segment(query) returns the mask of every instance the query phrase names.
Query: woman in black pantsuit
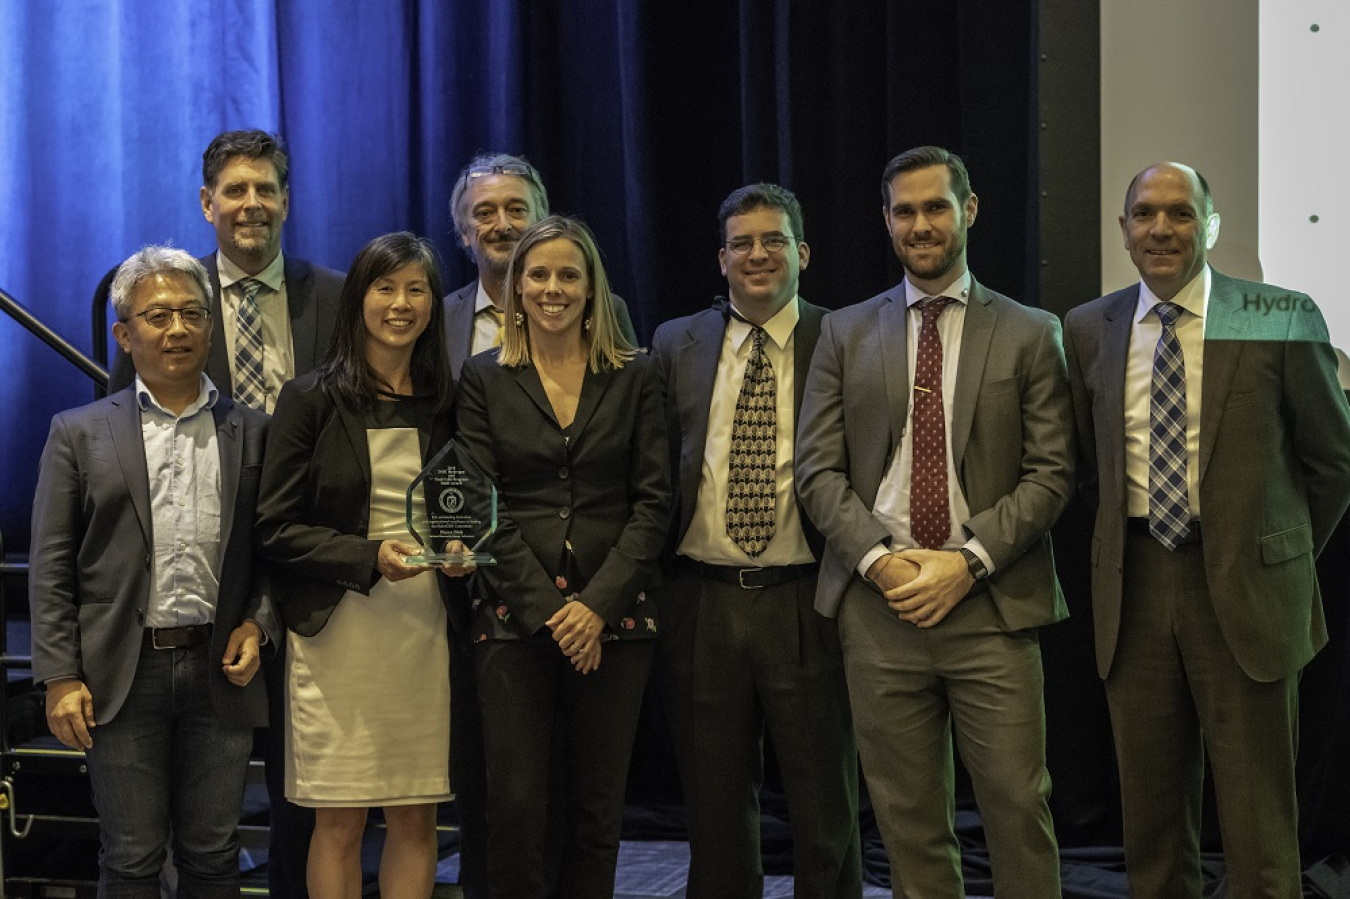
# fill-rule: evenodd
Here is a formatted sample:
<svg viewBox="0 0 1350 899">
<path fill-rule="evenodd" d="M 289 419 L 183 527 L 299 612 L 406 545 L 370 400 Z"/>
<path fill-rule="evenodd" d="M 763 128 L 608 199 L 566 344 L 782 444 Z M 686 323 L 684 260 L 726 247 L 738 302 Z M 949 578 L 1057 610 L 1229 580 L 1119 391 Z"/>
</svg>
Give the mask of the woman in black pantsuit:
<svg viewBox="0 0 1350 899">
<path fill-rule="evenodd" d="M 480 568 L 475 577 L 474 635 L 487 758 L 489 887 L 491 896 L 528 899 L 549 894 L 548 859 L 561 858 L 555 896 L 608 898 L 613 893 L 625 781 L 657 628 L 654 608 L 643 592 L 655 574 L 669 519 L 669 468 L 660 376 L 648 358 L 627 345 L 616 327 L 609 288 L 592 236 L 578 221 L 553 216 L 529 228 L 518 241 L 507 276 L 506 325 L 502 348 L 471 358 L 463 368 L 457 401 L 458 438 L 500 490 L 499 527 L 487 545 L 499 564 Z M 546 848 L 551 814 L 560 816 L 564 843 L 559 850 Z M 563 776 L 562 789 L 549 789 L 554 773 Z M 550 795 L 565 808 L 549 810 Z"/>
</svg>

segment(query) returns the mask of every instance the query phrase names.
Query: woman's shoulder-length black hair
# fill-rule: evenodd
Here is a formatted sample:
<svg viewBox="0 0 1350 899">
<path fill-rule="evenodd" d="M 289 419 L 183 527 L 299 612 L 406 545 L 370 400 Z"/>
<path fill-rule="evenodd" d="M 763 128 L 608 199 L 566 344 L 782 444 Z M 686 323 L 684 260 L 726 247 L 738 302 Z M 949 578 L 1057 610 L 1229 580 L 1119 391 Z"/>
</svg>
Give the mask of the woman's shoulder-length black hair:
<svg viewBox="0 0 1350 899">
<path fill-rule="evenodd" d="M 439 256 L 430 242 L 409 232 L 397 232 L 380 236 L 367 243 L 356 255 L 344 282 L 331 341 L 325 358 L 318 368 L 320 383 L 325 391 L 357 409 L 369 409 L 381 388 L 385 388 L 367 362 L 365 349 L 367 336 L 364 320 L 364 302 L 366 294 L 375 282 L 409 264 L 420 264 L 425 271 L 431 298 L 430 321 L 414 346 L 411 363 L 411 375 L 416 394 L 434 397 L 437 410 L 448 410 L 452 392 L 452 381 L 444 334 L 443 286 Z"/>
</svg>

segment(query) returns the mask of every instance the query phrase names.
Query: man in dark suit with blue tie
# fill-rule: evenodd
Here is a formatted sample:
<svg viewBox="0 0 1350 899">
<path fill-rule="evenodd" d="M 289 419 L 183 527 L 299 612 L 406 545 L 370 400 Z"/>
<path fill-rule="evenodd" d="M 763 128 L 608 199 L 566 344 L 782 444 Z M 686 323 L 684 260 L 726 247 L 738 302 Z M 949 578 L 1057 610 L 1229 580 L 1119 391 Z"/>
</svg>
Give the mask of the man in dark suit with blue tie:
<svg viewBox="0 0 1350 899">
<path fill-rule="evenodd" d="M 770 183 L 736 189 L 721 205 L 719 263 L 731 295 L 704 311 L 662 324 L 653 339 L 653 354 L 665 376 L 675 501 L 671 575 L 658 594 L 662 624 L 657 673 L 672 728 L 688 814 L 691 857 L 687 895 L 696 899 L 749 899 L 763 894 L 758 793 L 763 777 L 763 739 L 767 732 L 774 746 L 791 818 L 796 896 L 817 899 L 859 897 L 862 889 L 856 753 L 835 623 L 813 611 L 820 537 L 796 498 L 793 465 L 803 387 L 825 310 L 798 297 L 799 273 L 810 261 L 800 204 L 790 191 Z"/>
<path fill-rule="evenodd" d="M 1105 680 L 1120 769 L 1127 873 L 1135 899 L 1198 899 L 1202 889 L 1199 846 L 1204 758 L 1213 772 L 1230 895 L 1292 898 L 1302 896 L 1295 781 L 1299 673 L 1328 639 L 1314 563 L 1350 501 L 1350 414 L 1325 322 L 1311 297 L 1274 286 L 1229 278 L 1206 264 L 1220 225 L 1208 185 L 1191 166 L 1162 162 L 1143 171 L 1130 183 L 1119 225 L 1141 281 L 1074 309 L 1065 318 L 1065 342 L 1080 444 L 1081 484 L 1096 513 L 1091 561 L 1098 674 Z"/>
<path fill-rule="evenodd" d="M 188 254 L 167 247 L 147 247 L 122 264 L 112 288 L 118 344 L 134 358 L 138 374 L 132 386 L 87 406 L 56 415 L 44 450 L 34 503 L 30 586 L 34 680 L 45 684 L 48 726 L 65 745 L 85 751 L 102 838 L 99 895 L 158 898 L 166 850 L 171 844 L 182 896 L 239 896 L 238 827 L 253 729 L 267 724 L 267 694 L 257 678 L 261 647 L 280 638 L 263 577 L 253 564 L 253 527 L 268 416 L 231 401 L 204 375 L 214 311 L 208 273 Z"/>
</svg>

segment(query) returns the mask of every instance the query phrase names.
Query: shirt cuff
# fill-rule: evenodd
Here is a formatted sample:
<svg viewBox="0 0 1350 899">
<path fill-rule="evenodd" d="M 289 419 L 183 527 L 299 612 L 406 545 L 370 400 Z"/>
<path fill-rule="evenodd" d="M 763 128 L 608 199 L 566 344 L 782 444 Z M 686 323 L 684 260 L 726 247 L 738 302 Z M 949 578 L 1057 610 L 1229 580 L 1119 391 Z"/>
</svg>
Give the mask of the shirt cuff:
<svg viewBox="0 0 1350 899">
<path fill-rule="evenodd" d="M 986 576 L 991 575 L 995 572 L 996 568 L 991 557 L 981 542 L 978 537 L 972 537 L 964 544 L 964 548 L 968 549 L 974 553 L 984 565 L 987 573 Z"/>
<path fill-rule="evenodd" d="M 879 558 L 891 554 L 889 549 L 885 544 L 879 543 L 866 553 L 858 565 L 856 570 L 860 576 L 866 579 L 868 570 Z"/>
</svg>

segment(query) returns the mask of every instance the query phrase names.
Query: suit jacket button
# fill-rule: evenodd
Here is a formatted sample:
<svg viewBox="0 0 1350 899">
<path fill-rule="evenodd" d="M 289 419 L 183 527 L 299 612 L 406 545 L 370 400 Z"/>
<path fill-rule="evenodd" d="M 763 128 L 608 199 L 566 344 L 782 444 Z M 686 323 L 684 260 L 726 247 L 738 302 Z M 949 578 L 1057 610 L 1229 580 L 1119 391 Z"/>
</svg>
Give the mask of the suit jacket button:
<svg viewBox="0 0 1350 899">
<path fill-rule="evenodd" d="M 567 479 L 570 473 L 567 467 L 561 467 L 559 470 L 558 475 L 560 479 Z"/>
<path fill-rule="evenodd" d="M 570 507 L 565 506 L 560 509 L 558 514 L 561 519 L 569 519 L 571 512 Z"/>
</svg>

